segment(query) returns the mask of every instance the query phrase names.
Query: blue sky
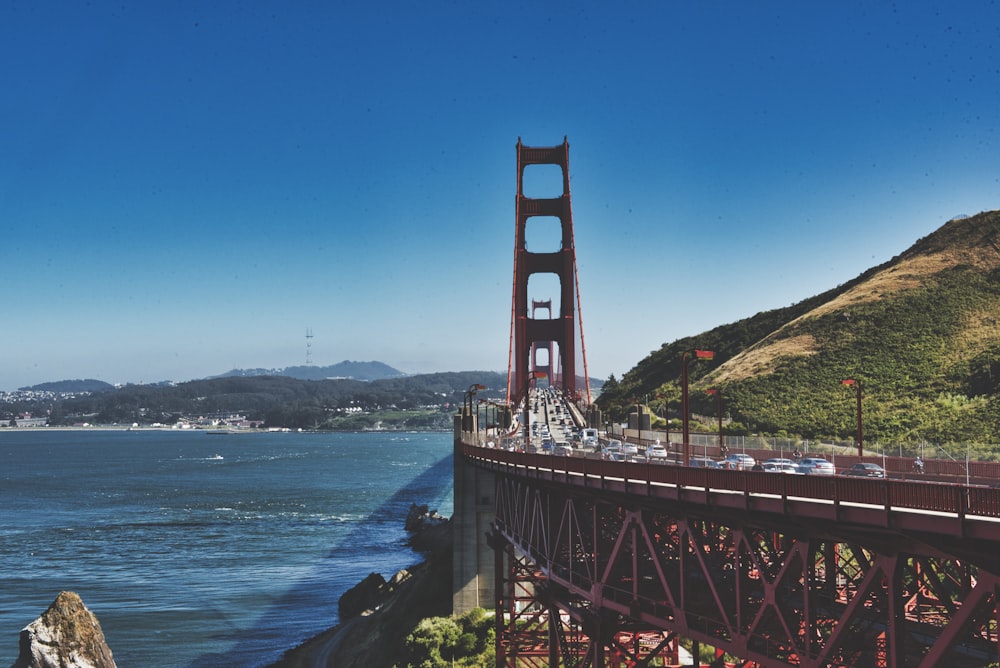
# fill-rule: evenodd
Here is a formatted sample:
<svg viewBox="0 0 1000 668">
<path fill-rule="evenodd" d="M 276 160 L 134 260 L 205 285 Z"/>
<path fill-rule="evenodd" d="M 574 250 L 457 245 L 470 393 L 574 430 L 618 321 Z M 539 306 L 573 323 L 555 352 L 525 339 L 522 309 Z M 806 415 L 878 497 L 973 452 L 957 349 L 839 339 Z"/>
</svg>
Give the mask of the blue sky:
<svg viewBox="0 0 1000 668">
<path fill-rule="evenodd" d="M 568 136 L 576 247 L 590 375 L 621 375 L 660 344 L 815 295 L 895 256 L 954 216 L 1000 208 L 1000 7 L 997 3 L 779 2 L 199 3 L 4 3 L 0 11 L 0 252 L 8 313 L 0 330 L 0 390 L 71 377 L 135 383 L 205 377 L 236 367 L 285 367 L 306 362 L 306 331 L 311 328 L 311 361 L 379 360 L 406 372 L 507 369 L 516 182 L 515 145 L 554 146 Z"/>
</svg>

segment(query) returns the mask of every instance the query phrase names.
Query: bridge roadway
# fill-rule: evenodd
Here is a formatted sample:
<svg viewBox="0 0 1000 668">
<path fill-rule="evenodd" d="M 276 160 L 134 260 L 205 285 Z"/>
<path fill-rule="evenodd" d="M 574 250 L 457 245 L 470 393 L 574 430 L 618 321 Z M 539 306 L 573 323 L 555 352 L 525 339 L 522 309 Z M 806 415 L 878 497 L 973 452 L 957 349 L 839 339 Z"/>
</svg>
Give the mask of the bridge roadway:
<svg viewBox="0 0 1000 668">
<path fill-rule="evenodd" d="M 998 601 L 1000 588 L 1000 489 L 894 480 L 781 475 L 554 456 L 474 446 L 456 432 L 456 447 L 463 463 L 492 476 L 493 517 L 488 541 L 493 551 L 499 665 L 632 665 L 675 657 L 678 637 L 715 647 L 721 665 L 806 666 L 982 666 L 998 660 Z"/>
</svg>

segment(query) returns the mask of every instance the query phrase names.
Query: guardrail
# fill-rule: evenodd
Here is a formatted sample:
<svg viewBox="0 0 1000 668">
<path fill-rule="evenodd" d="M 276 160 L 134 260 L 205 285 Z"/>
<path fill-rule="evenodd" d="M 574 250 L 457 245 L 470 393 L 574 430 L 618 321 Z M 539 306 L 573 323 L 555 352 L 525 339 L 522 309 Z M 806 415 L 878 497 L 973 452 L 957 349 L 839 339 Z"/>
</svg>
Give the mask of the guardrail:
<svg viewBox="0 0 1000 668">
<path fill-rule="evenodd" d="M 750 511 L 829 520 L 884 528 L 889 527 L 957 536 L 984 538 L 996 541 L 1000 533 L 1000 489 L 933 482 L 720 470 L 647 463 L 617 462 L 577 457 L 555 457 L 551 455 L 522 453 L 463 444 L 462 453 L 478 465 L 506 474 L 547 481 L 598 491 L 650 497 L 737 511 Z"/>
</svg>

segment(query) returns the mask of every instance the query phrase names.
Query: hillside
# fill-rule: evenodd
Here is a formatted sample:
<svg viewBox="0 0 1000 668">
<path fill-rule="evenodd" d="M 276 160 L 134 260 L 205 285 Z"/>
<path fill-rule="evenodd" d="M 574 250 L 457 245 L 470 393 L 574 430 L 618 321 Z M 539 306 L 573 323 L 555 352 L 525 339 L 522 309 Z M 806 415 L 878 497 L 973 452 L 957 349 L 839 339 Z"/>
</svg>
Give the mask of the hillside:
<svg viewBox="0 0 1000 668">
<path fill-rule="evenodd" d="M 74 379 L 43 383 L 28 387 L 18 388 L 22 390 L 28 390 L 38 392 L 44 392 L 65 393 L 102 392 L 114 390 L 114 385 L 100 380 L 90 379 Z"/>
<path fill-rule="evenodd" d="M 182 417 L 240 415 L 269 427 L 299 429 L 366 429 L 379 423 L 386 428 L 424 429 L 451 429 L 456 406 L 460 406 L 470 385 L 483 384 L 488 388 L 480 391 L 479 398 L 499 400 L 506 392 L 506 374 L 481 371 L 426 374 L 369 381 L 345 379 L 313 381 L 274 376 L 227 377 L 167 385 L 129 385 L 103 392 L 73 397 L 36 399 L 0 405 L 0 423 L 23 413 L 48 415 L 50 425 L 62 425 L 86 422 L 97 424 L 175 424 Z"/>
<path fill-rule="evenodd" d="M 797 434 L 806 438 L 831 437 L 850 438 L 855 430 L 855 394 L 840 383 L 847 377 L 861 380 L 866 441 L 1000 444 L 1000 402 L 997 397 L 1000 349 L 1000 211 L 950 221 L 898 256 L 843 285 L 789 307 L 770 311 L 662 346 L 605 389 L 599 402 L 612 419 L 621 419 L 629 403 L 647 395 L 653 412 L 676 414 L 680 401 L 680 372 L 682 351 L 700 348 L 716 351 L 715 360 L 690 364 L 691 409 L 702 414 L 715 415 L 715 400 L 703 392 L 710 387 L 721 387 L 725 411 L 736 421 L 732 431 Z"/>
<path fill-rule="evenodd" d="M 234 377 L 279 376 L 294 378 L 301 380 L 350 379 L 356 380 L 367 381 L 401 377 L 407 375 L 402 372 L 390 366 L 378 361 L 355 361 L 345 360 L 336 364 L 327 366 L 304 365 L 287 367 L 279 369 L 265 369 L 261 368 L 247 369 L 233 369 L 215 378 Z"/>
</svg>

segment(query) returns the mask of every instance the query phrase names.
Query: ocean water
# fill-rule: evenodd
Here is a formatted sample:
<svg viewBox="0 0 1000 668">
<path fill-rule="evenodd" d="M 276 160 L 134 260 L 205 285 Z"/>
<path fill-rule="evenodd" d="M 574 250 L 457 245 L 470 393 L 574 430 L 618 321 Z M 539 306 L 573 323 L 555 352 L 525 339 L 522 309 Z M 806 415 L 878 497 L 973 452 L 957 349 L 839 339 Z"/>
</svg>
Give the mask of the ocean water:
<svg viewBox="0 0 1000 668">
<path fill-rule="evenodd" d="M 338 597 L 372 571 L 388 576 L 421 560 L 405 544 L 404 518 L 411 503 L 426 504 L 447 516 L 452 512 L 452 435 L 448 433 L 275 433 L 218 435 L 185 431 L 64 431 L 0 429 L 0 666 L 10 666 L 17 657 L 19 631 L 42 613 L 62 590 L 76 591 L 97 616 L 120 668 L 262 666 L 279 658 L 284 651 L 336 624 Z"/>
</svg>

